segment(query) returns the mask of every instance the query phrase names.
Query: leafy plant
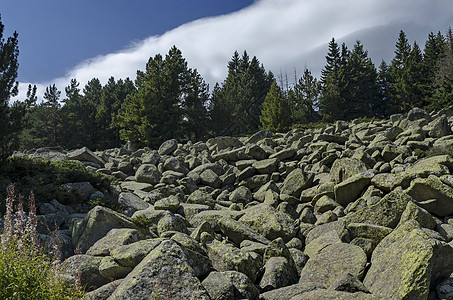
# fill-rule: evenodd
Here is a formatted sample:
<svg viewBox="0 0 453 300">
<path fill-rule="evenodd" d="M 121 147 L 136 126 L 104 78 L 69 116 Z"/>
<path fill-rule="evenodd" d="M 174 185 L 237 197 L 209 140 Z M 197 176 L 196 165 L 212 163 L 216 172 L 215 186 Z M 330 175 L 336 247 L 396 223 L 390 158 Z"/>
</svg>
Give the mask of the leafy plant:
<svg viewBox="0 0 453 300">
<path fill-rule="evenodd" d="M 62 269 L 59 254 L 60 253 L 58 243 L 55 238 L 52 239 L 50 255 L 45 254 L 42 247 L 39 243 L 36 230 L 37 224 L 36 208 L 33 193 L 30 194 L 29 201 L 28 217 L 25 213 L 23 206 L 23 197 L 19 196 L 17 200 L 18 204 L 14 210 L 15 195 L 14 186 L 10 185 L 7 190 L 6 205 L 4 223 L 0 244 L 0 296 L 4 299 L 81 299 L 84 293 L 78 279 L 73 286 L 69 284 L 62 277 Z"/>
</svg>

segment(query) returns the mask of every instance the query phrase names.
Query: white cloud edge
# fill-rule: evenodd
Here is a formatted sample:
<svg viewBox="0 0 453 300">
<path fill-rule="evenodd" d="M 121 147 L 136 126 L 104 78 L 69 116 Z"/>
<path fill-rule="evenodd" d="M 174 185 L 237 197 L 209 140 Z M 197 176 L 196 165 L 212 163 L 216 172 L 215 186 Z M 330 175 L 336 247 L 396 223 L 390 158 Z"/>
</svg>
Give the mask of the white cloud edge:
<svg viewBox="0 0 453 300">
<path fill-rule="evenodd" d="M 211 86 L 216 82 L 222 82 L 226 75 L 228 62 L 235 50 L 241 52 L 246 49 L 250 56 L 256 56 L 264 65 L 266 69 L 278 74 L 281 69 L 291 74 L 294 68 L 301 69 L 306 66 L 319 71 L 321 62 L 307 61 L 320 47 L 323 52 L 319 55 L 322 59 L 327 51 L 327 44 L 333 36 L 338 40 L 361 30 L 397 23 L 413 22 L 421 26 L 433 25 L 432 15 L 436 14 L 436 19 L 439 23 L 451 20 L 449 11 L 453 11 L 453 1 L 445 0 L 434 0 L 437 6 L 430 1 L 418 0 L 371 0 L 367 1 L 357 0 L 326 0 L 322 2 L 318 0 L 260 0 L 241 10 L 230 14 L 199 19 L 182 25 L 159 36 L 152 36 L 141 41 L 136 41 L 122 50 L 88 59 L 75 66 L 64 76 L 50 81 L 37 84 L 39 99 L 49 85 L 56 84 L 64 99 L 64 89 L 69 83 L 71 78 L 75 78 L 80 82 L 82 88 L 90 79 L 97 77 L 104 85 L 112 75 L 116 79 L 130 77 L 133 81 L 137 70 L 143 70 L 148 59 L 158 53 L 165 55 L 172 45 L 176 45 L 183 53 L 191 68 L 196 68 Z M 20 83 L 20 93 L 17 99 L 25 99 L 25 94 L 29 83 Z"/>
</svg>

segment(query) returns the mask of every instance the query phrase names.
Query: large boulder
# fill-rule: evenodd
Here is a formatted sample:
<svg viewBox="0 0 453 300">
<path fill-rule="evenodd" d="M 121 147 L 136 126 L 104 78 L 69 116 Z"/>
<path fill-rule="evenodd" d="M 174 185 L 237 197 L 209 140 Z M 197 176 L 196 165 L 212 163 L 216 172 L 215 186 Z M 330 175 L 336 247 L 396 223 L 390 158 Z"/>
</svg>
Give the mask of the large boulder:
<svg viewBox="0 0 453 300">
<path fill-rule="evenodd" d="M 443 183 L 437 176 L 429 175 L 428 178 L 417 178 L 413 180 L 410 186 L 407 190 L 407 194 L 413 197 L 418 203 L 418 205 L 430 212 L 438 216 L 447 216 L 453 214 L 453 188 Z"/>
<path fill-rule="evenodd" d="M 369 185 L 374 175 L 373 173 L 368 173 L 364 173 L 355 175 L 351 177 L 338 184 L 334 186 L 335 201 L 339 204 L 345 207 L 351 202 L 355 201 L 360 195 L 364 188 Z"/>
<path fill-rule="evenodd" d="M 327 288 L 335 281 L 337 277 L 347 272 L 359 278 L 362 278 L 364 274 L 367 261 L 367 257 L 364 251 L 360 247 L 345 243 L 336 243 L 326 247 L 309 259 L 301 273 L 300 282 L 309 282 L 322 284 Z"/>
<path fill-rule="evenodd" d="M 177 243 L 171 240 L 166 240 L 154 249 L 134 268 L 119 285 L 114 292 L 108 299 L 149 299 L 156 295 L 164 295 L 171 299 L 191 299 L 192 297 L 196 299 L 210 299 L 209 295 L 199 280 L 195 275 L 194 271 L 190 265 L 188 259 L 183 250 Z"/>
<path fill-rule="evenodd" d="M 431 157 L 425 158 L 418 161 L 412 166 L 407 169 L 405 173 L 420 177 L 427 177 L 430 175 L 434 175 L 438 176 L 445 175 L 449 174 L 451 169 L 453 169 L 453 159 L 448 155 L 439 155 Z"/>
<path fill-rule="evenodd" d="M 86 287 L 90 289 L 99 287 L 109 282 L 109 279 L 105 278 L 100 274 L 99 269 L 102 259 L 102 257 L 97 257 L 89 255 L 83 254 L 79 254 L 70 257 L 63 262 L 62 267 L 63 271 L 63 275 L 66 281 L 73 284 L 76 280 L 80 280 L 81 285 Z M 75 278 L 75 276 L 79 276 L 79 278 Z"/>
<path fill-rule="evenodd" d="M 368 223 L 393 228 L 399 223 L 402 214 L 406 208 L 408 202 L 413 201 L 412 197 L 408 196 L 405 192 L 400 189 L 396 189 L 385 196 L 378 202 L 374 204 L 363 207 L 365 208 L 360 209 L 353 213 L 347 215 L 343 220 L 347 223 Z"/>
<path fill-rule="evenodd" d="M 303 169 L 297 168 L 290 173 L 289 173 L 284 182 L 280 190 L 282 194 L 285 194 L 296 197 L 300 197 L 301 192 L 306 189 L 311 187 L 313 183 L 314 175 L 303 172 Z"/>
<path fill-rule="evenodd" d="M 162 175 L 156 166 L 152 164 L 142 164 L 137 170 L 135 174 L 135 178 L 137 182 L 148 183 L 153 185 L 159 183 L 160 179 L 161 179 Z"/>
<path fill-rule="evenodd" d="M 134 267 L 140 263 L 149 253 L 161 243 L 165 239 L 159 238 L 154 239 L 148 239 L 137 241 L 137 242 L 125 245 L 121 245 L 116 247 L 110 251 L 110 255 L 121 265 L 127 267 Z"/>
<path fill-rule="evenodd" d="M 266 291 L 290 285 L 296 283 L 298 277 L 297 270 L 293 267 L 291 265 L 285 257 L 271 257 L 264 266 L 264 273 L 262 278 L 259 284 L 262 290 Z"/>
<path fill-rule="evenodd" d="M 105 161 L 101 158 L 95 154 L 89 149 L 87 147 L 83 147 L 83 148 L 78 149 L 68 153 L 66 157 L 70 160 L 76 160 L 80 161 L 91 162 L 103 167 L 105 163 Z"/>
<path fill-rule="evenodd" d="M 335 160 L 331 168 L 330 173 L 331 177 L 334 182 L 338 184 L 352 176 L 367 171 L 365 163 L 357 159 L 353 158 L 341 158 Z"/>
<path fill-rule="evenodd" d="M 261 263 L 258 259 L 247 252 L 245 252 L 230 244 L 220 242 L 214 239 L 206 241 L 205 246 L 207 250 L 207 254 L 211 261 L 215 270 L 220 271 L 237 271 L 243 273 L 249 277 L 252 282 L 255 282 L 257 275 L 258 270 L 262 267 Z"/>
<path fill-rule="evenodd" d="M 453 257 L 453 248 L 448 244 L 432 238 L 423 231 L 415 221 L 410 221 L 403 224 L 382 240 L 373 253 L 371 262 L 371 266 L 364 280 L 364 284 L 372 293 L 383 297 L 386 299 L 427 299 L 430 289 L 430 285 L 438 283 L 443 279 L 447 278 L 453 271 L 453 262 L 450 257 Z"/>
<path fill-rule="evenodd" d="M 138 241 L 145 237 L 136 229 L 126 228 L 114 228 L 108 232 L 106 236 L 97 241 L 94 245 L 89 248 L 87 252 L 88 255 L 99 256 L 108 256 L 112 250 L 120 246 L 130 244 Z"/>
<path fill-rule="evenodd" d="M 245 214 L 238 221 L 248 226 L 257 232 L 263 235 L 269 240 L 273 240 L 280 237 L 286 242 L 295 237 L 297 230 L 291 217 L 285 213 L 278 210 L 267 204 L 259 204 L 245 210 Z"/>
<path fill-rule="evenodd" d="M 72 229 L 72 236 L 74 245 L 79 247 L 83 254 L 97 241 L 106 235 L 111 229 L 118 228 L 127 228 L 138 229 L 136 225 L 127 217 L 108 208 L 97 206 L 88 212 L 84 219 L 75 224 Z"/>
</svg>

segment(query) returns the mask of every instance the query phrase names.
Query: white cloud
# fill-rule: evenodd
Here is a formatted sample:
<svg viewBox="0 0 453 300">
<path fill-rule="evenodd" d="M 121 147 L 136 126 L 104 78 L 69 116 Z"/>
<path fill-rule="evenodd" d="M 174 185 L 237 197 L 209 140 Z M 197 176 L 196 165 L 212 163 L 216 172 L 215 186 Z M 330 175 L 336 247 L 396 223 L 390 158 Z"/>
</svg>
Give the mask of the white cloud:
<svg viewBox="0 0 453 300">
<path fill-rule="evenodd" d="M 317 75 L 324 64 L 324 56 L 327 50 L 327 44 L 331 38 L 348 41 L 358 39 L 362 40 L 377 64 L 382 58 L 389 59 L 392 55 L 399 29 L 403 29 L 422 46 L 429 31 L 445 30 L 447 26 L 452 25 L 453 1 L 449 0 L 369 0 L 365 1 L 361 0 L 261 0 L 248 7 L 231 14 L 197 20 L 183 25 L 160 36 L 153 36 L 116 53 L 104 55 L 87 60 L 75 67 L 63 78 L 57 78 L 49 83 L 39 83 L 39 92 L 43 93 L 47 85 L 55 83 L 63 93 L 71 78 L 75 78 L 83 85 L 96 76 L 105 84 L 109 77 L 135 79 L 136 70 L 143 70 L 148 59 L 158 53 L 166 54 L 172 45 L 176 45 L 183 53 L 191 68 L 197 68 L 204 78 L 212 87 L 215 82 L 222 82 L 226 75 L 228 62 L 235 50 L 242 51 L 246 49 L 250 56 L 256 56 L 264 65 L 266 69 L 278 74 L 282 71 L 292 75 L 295 68 L 300 75 L 305 65 Z M 21 100 L 28 84 L 21 84 Z M 381 39 L 386 42 L 379 43 L 374 37 Z M 382 32 L 392 35 L 391 37 L 383 36 Z M 373 46 L 372 50 L 367 45 L 367 41 Z"/>
</svg>

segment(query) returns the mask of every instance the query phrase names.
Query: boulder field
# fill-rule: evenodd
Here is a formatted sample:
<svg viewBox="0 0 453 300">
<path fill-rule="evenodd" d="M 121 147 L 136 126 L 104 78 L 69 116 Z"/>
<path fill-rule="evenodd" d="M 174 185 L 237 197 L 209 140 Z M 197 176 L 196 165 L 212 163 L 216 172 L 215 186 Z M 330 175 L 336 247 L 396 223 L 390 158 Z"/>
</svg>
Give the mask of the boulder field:
<svg viewBox="0 0 453 300">
<path fill-rule="evenodd" d="M 121 148 L 92 152 L 87 147 L 70 152 L 32 151 L 24 154 L 33 157 L 76 160 L 86 164 L 87 168 L 118 178 L 118 186 L 112 187 L 110 193 L 123 208 L 120 212 L 99 205 L 85 213 L 60 204 L 55 200 L 40 206 L 41 219 L 59 219 L 63 237 L 64 263 L 68 280 L 73 280 L 73 270 L 77 271 L 88 292 L 86 299 L 425 299 L 453 299 L 453 159 L 451 155 L 453 147 L 453 108 L 430 114 L 416 107 L 406 115 L 394 115 L 388 120 L 338 122 L 315 129 L 295 130 L 282 134 L 264 130 L 247 137 L 217 137 L 204 142 L 179 143 L 175 140 L 166 141 L 156 150 L 145 148 L 136 150 L 130 142 Z M 103 194 L 80 183 L 69 186 L 81 189 L 88 200 Z M 75 248 L 81 249 L 77 256 L 70 252 Z"/>
</svg>

